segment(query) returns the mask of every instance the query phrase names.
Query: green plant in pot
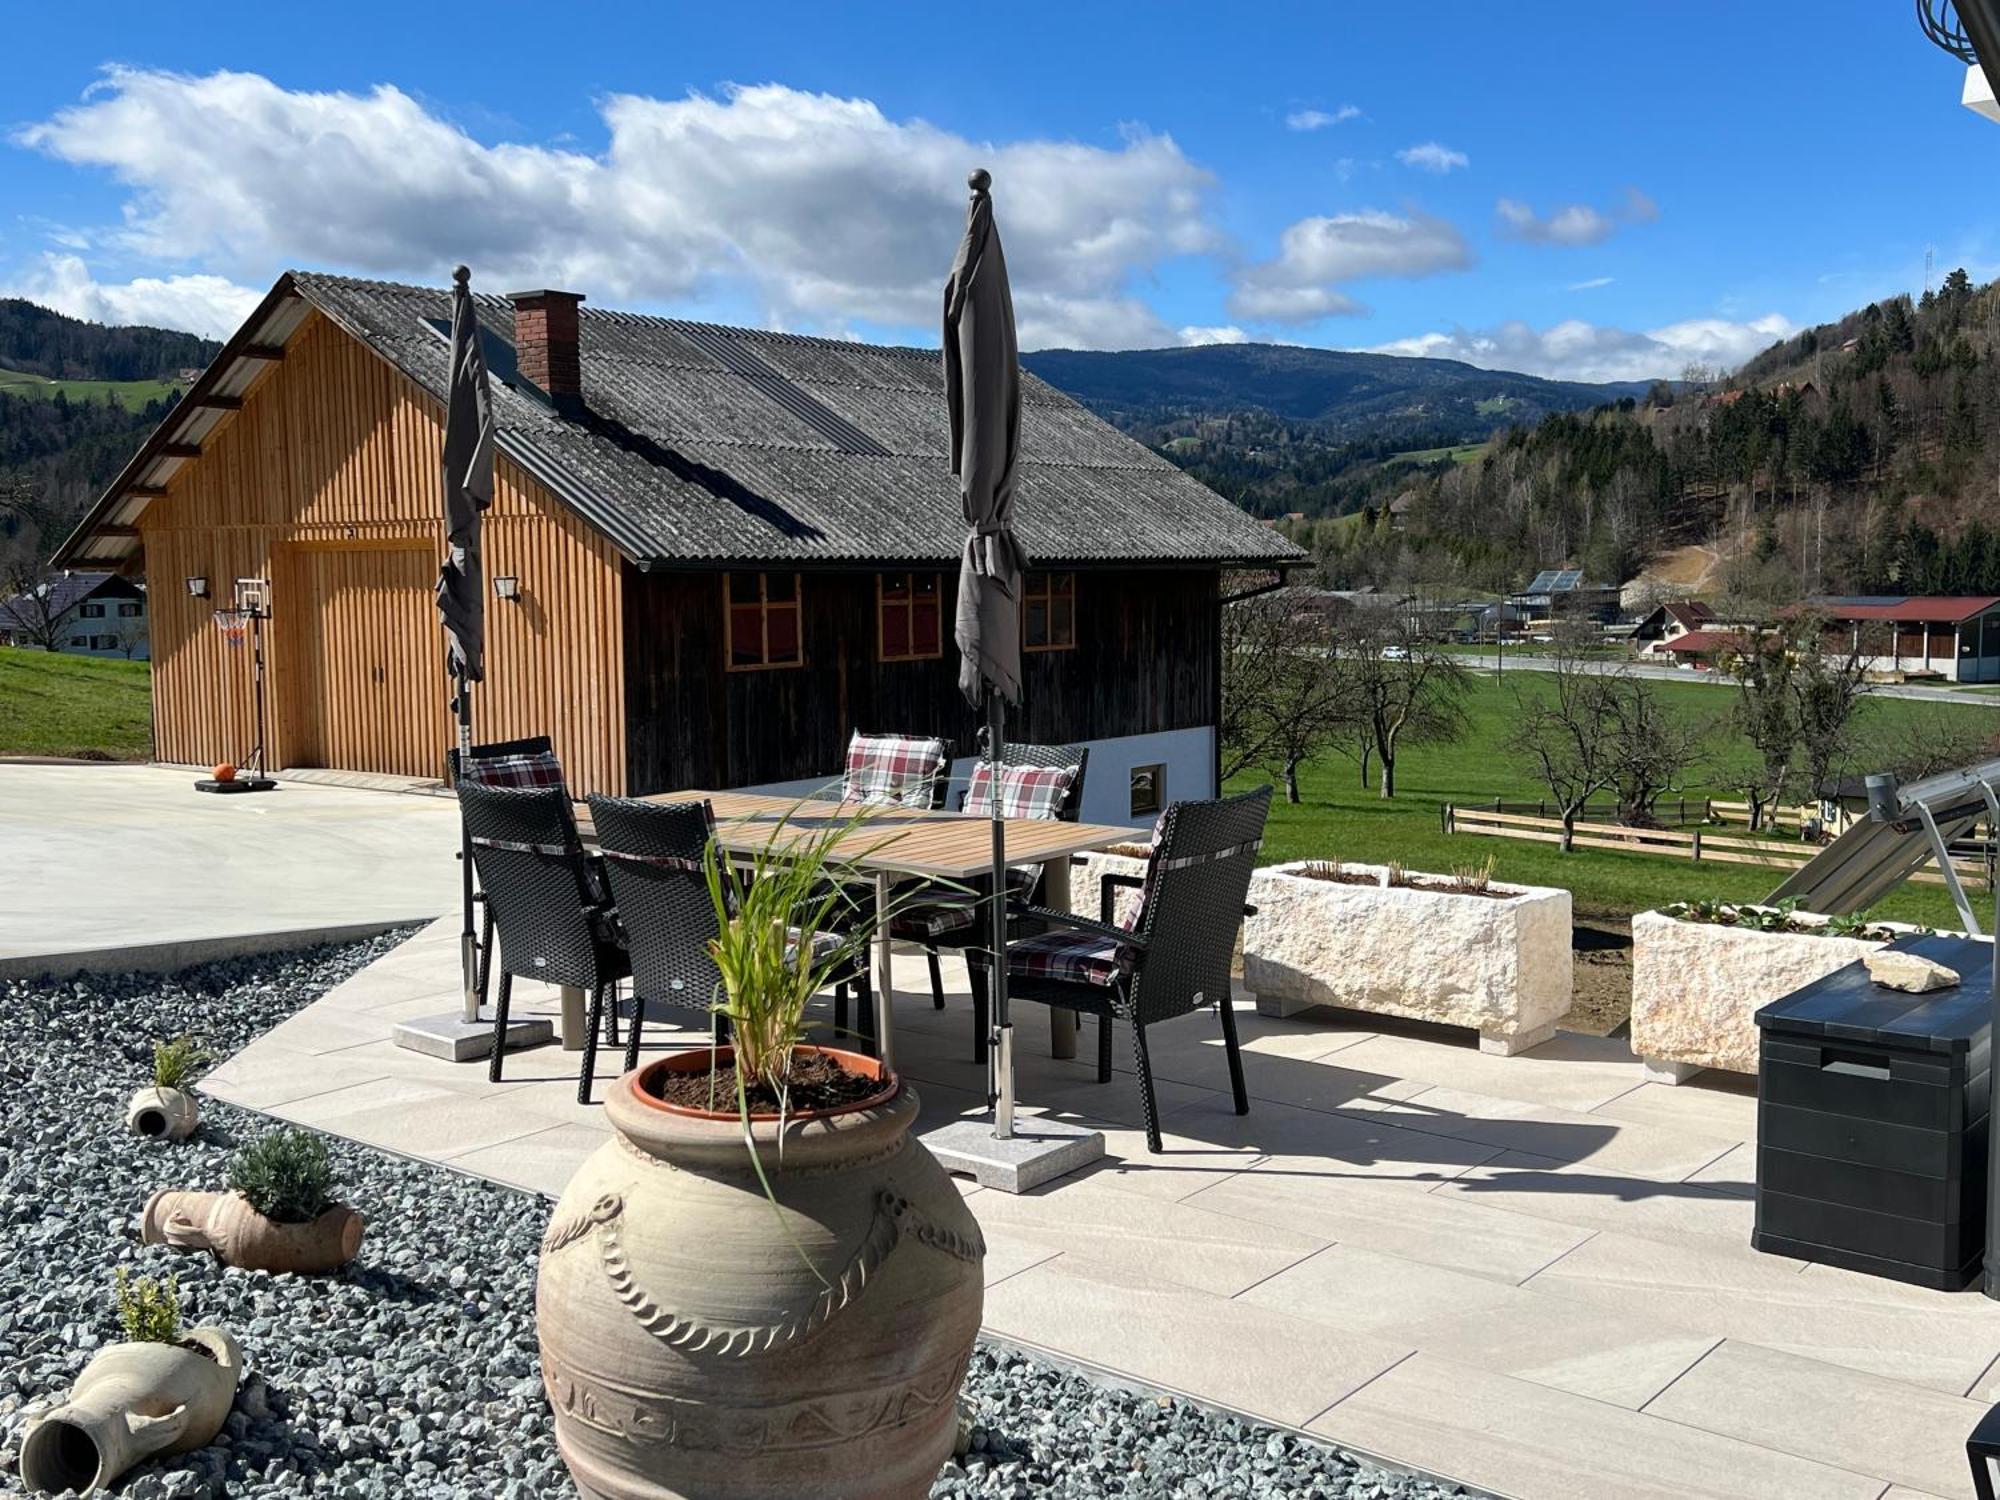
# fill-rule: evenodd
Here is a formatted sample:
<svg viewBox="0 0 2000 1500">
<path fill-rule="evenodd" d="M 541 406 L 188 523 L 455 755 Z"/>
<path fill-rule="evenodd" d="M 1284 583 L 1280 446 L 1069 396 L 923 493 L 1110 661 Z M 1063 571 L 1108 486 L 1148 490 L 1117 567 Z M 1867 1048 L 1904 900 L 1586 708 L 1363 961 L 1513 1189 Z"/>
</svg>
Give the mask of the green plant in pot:
<svg viewBox="0 0 2000 1500">
<path fill-rule="evenodd" d="M 24 1431 L 17 1474 L 28 1492 L 97 1492 L 141 1460 L 191 1451 L 211 1443 L 227 1417 L 242 1370 L 241 1350 L 220 1327 L 182 1327 L 180 1290 L 175 1279 L 133 1278 L 121 1267 L 113 1294 L 125 1341 L 100 1351 L 79 1375 L 65 1401 L 37 1419 Z"/>
<path fill-rule="evenodd" d="M 305 1131 L 280 1129 L 246 1146 L 231 1163 L 229 1192 L 161 1191 L 148 1200 L 141 1217 L 142 1241 L 211 1252 L 230 1265 L 267 1271 L 309 1274 L 335 1270 L 357 1254 L 365 1226 L 361 1214 L 336 1199 L 332 1161 L 323 1137 Z"/>
<path fill-rule="evenodd" d="M 615 1137 L 586 1162 L 563 1194 L 543 1243 L 537 1290 L 537 1336 L 560 1449 L 582 1496 L 621 1500 L 672 1495 L 721 1500 L 799 1493 L 821 1500 L 913 1500 L 926 1495 L 956 1436 L 956 1398 L 980 1320 L 983 1242 L 962 1197 L 910 1130 L 919 1109 L 915 1090 L 862 1053 L 813 1043 L 809 1006 L 815 995 L 868 948 L 879 914 L 849 894 L 862 879 L 839 854 L 848 841 L 882 842 L 861 818 L 809 822 L 795 816 L 778 824 L 763 853 L 737 863 L 711 844 L 703 869 L 718 930 L 710 950 L 721 981 L 715 1009 L 731 1040 L 668 1055 L 626 1074 L 605 1102 Z M 815 945 L 805 935 L 838 925 L 840 937 Z"/>
<path fill-rule="evenodd" d="M 195 1130 L 199 1122 L 199 1106 L 189 1087 L 209 1061 L 206 1052 L 187 1036 L 154 1043 L 153 1083 L 135 1092 L 128 1104 L 127 1127 L 141 1137 L 173 1141 L 184 1139 Z"/>
</svg>

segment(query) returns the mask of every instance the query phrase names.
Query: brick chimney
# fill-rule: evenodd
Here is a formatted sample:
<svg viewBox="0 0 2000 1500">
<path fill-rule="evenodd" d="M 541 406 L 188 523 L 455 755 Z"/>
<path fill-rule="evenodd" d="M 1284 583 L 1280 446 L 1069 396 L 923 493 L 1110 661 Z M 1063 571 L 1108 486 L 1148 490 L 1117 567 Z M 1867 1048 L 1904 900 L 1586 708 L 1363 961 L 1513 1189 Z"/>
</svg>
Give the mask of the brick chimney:
<svg viewBox="0 0 2000 1500">
<path fill-rule="evenodd" d="M 514 312 L 514 340 L 519 373 L 545 393 L 559 412 L 580 410 L 583 398 L 580 362 L 579 306 L 584 295 L 547 288 L 509 293 Z"/>
</svg>

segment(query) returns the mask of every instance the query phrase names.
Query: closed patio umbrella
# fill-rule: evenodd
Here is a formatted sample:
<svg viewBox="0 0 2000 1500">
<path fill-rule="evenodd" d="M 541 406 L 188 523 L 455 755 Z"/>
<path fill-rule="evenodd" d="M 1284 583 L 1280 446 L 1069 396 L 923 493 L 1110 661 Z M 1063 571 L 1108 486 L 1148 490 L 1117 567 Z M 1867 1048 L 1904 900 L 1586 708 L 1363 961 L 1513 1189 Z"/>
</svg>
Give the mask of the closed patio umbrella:
<svg viewBox="0 0 2000 1500">
<path fill-rule="evenodd" d="M 470 684 L 483 680 L 484 608 L 480 554 L 481 513 L 490 505 L 493 492 L 494 428 L 490 390 L 466 265 L 454 269 L 450 346 L 450 374 L 443 454 L 443 516 L 447 547 L 435 590 L 440 621 L 445 631 L 461 770 L 472 745 Z M 468 848 L 461 847 L 463 927 L 461 948 L 464 984 L 464 1020 L 479 1020 L 472 864 Z"/>
<path fill-rule="evenodd" d="M 1015 322 L 1007 274 L 990 198 L 990 174 L 982 169 L 971 173 L 967 226 L 944 290 L 942 344 L 953 472 L 958 477 L 968 534 L 962 558 L 954 637 L 962 655 L 959 683 L 969 702 L 986 708 L 986 756 L 991 767 L 992 855 L 990 914 L 993 955 L 989 1095 L 995 1110 L 995 1135 L 1004 1140 L 1013 1134 L 1012 1030 L 1007 1001 L 1005 840 L 999 773 L 1005 742 L 1004 705 L 1021 699 L 1019 603 L 1025 563 L 1012 530 L 1021 418 L 1020 380 Z"/>
</svg>

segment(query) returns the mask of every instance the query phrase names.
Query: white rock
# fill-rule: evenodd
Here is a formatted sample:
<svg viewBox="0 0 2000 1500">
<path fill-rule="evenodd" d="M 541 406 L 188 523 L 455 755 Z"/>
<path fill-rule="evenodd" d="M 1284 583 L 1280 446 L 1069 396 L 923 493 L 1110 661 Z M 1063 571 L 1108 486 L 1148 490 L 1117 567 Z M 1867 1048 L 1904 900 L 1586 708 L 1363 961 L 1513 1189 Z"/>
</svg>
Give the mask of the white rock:
<svg viewBox="0 0 2000 1500">
<path fill-rule="evenodd" d="M 1960 982 L 1960 974 L 1950 967 L 1917 954 L 1884 949 L 1864 956 L 1863 962 L 1872 981 L 1878 986 L 1909 993 L 1924 993 L 1954 987 Z"/>
<path fill-rule="evenodd" d="M 1248 900 L 1259 912 L 1245 924 L 1244 980 L 1265 1014 L 1286 1015 L 1318 1004 L 1474 1028 L 1484 1050 L 1511 1053 L 1546 1041 L 1572 1000 L 1571 897 L 1568 890 L 1498 885 L 1504 896 L 1480 896 L 1407 886 L 1349 884 L 1305 876 L 1299 863 L 1261 869 L 1254 874 Z M 1379 878 L 1380 866 L 1342 865 L 1345 871 Z M 1418 882 L 1448 879 L 1418 874 Z"/>
</svg>

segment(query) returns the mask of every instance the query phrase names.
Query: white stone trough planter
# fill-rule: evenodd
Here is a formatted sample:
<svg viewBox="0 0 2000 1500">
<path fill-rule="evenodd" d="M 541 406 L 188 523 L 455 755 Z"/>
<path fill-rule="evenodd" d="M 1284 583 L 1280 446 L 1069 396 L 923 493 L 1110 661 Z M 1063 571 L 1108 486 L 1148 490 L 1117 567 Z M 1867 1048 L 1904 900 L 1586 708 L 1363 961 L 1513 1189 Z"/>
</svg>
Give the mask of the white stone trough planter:
<svg viewBox="0 0 2000 1500">
<path fill-rule="evenodd" d="M 1451 877 L 1411 873 L 1411 885 L 1359 884 L 1313 877 L 1303 872 L 1319 865 L 1302 862 L 1260 869 L 1252 878 L 1248 902 L 1258 910 L 1245 924 L 1245 986 L 1256 993 L 1260 1014 L 1284 1017 L 1314 1006 L 1329 1006 L 1470 1028 L 1478 1032 L 1481 1050 L 1509 1056 L 1548 1040 L 1572 1001 L 1571 893 L 1564 889 L 1494 884 L 1492 896 L 1444 889 Z M 1384 867 L 1342 863 L 1340 872 L 1383 878 Z"/>
<path fill-rule="evenodd" d="M 1758 1067 L 1758 1034 L 1754 1019 L 1756 1010 L 1885 946 L 1883 941 L 1812 932 L 1776 932 L 1680 918 L 1655 909 L 1633 917 L 1631 1046 L 1652 1081 L 1676 1084 L 1709 1068 L 1754 1075 Z M 1828 921 L 1823 915 L 1794 911 L 1793 922 L 1818 926 Z M 1876 927 L 1899 932 L 1910 928 L 1881 922 Z"/>
</svg>

